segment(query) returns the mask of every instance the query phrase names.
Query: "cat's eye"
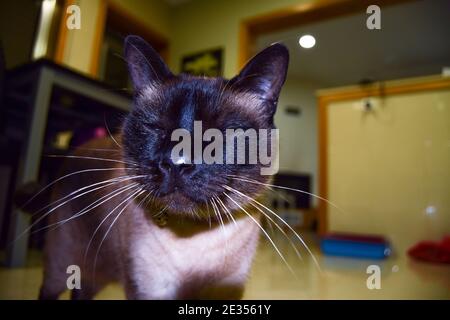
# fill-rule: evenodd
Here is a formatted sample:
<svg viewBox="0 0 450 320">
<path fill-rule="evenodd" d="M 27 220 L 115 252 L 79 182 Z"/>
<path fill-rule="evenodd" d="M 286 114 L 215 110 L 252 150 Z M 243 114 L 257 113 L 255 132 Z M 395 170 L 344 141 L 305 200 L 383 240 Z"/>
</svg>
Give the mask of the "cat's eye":
<svg viewBox="0 0 450 320">
<path fill-rule="evenodd" d="M 255 127 L 251 121 L 247 121 L 243 119 L 241 120 L 235 121 L 231 121 L 225 124 L 224 126 L 224 130 L 228 129 L 235 130 L 241 129 L 245 131 L 249 129 L 251 129 L 255 128 Z"/>
<path fill-rule="evenodd" d="M 233 126 L 228 126 L 222 131 L 226 132 L 226 130 L 231 130 L 235 131 L 239 130 L 243 130 L 244 132 L 250 129 L 254 129 L 250 126 L 246 126 L 232 125 Z"/>
<path fill-rule="evenodd" d="M 148 133 L 156 136 L 160 138 L 164 138 L 166 134 L 166 130 L 159 125 L 158 124 L 148 123 L 144 123 L 143 126 L 144 130 Z"/>
<path fill-rule="evenodd" d="M 147 122 L 143 123 L 144 127 L 148 130 L 159 131 L 164 131 L 164 127 L 163 129 L 159 124 L 155 123 L 154 123 Z"/>
</svg>

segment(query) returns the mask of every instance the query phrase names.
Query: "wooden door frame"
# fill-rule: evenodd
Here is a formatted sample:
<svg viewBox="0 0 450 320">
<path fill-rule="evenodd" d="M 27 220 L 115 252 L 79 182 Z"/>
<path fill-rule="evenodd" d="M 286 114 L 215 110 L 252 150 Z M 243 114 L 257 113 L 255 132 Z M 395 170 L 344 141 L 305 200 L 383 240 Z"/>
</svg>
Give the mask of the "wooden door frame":
<svg viewBox="0 0 450 320">
<path fill-rule="evenodd" d="M 151 44 L 161 55 L 163 59 L 167 62 L 169 57 L 169 42 L 167 37 L 154 30 L 132 14 L 127 10 L 113 1 L 109 0 L 101 0 L 99 5 L 98 12 L 94 34 L 94 42 L 90 60 L 89 70 L 88 75 L 94 78 L 98 78 L 98 73 L 100 56 L 107 20 L 108 18 L 113 25 L 117 25 L 119 29 L 128 34 L 138 34 Z M 61 20 L 58 32 L 58 42 L 55 51 L 54 61 L 60 64 L 64 63 L 64 56 L 68 34 L 66 24 L 67 17 L 66 8 L 70 5 L 75 4 L 75 0 L 64 0 L 64 5 L 63 16 Z"/>
<path fill-rule="evenodd" d="M 136 34 L 140 36 L 150 43 L 156 51 L 160 53 L 163 59 L 167 62 L 169 57 L 169 42 L 167 38 L 161 34 L 145 24 L 138 18 L 121 6 L 114 2 L 109 0 L 101 0 L 95 33 L 94 48 L 91 54 L 91 61 L 89 73 L 92 77 L 97 78 L 99 66 L 101 50 L 106 25 L 108 21 L 126 34 Z"/>
<path fill-rule="evenodd" d="M 395 81 L 389 81 L 385 83 L 375 83 L 371 85 L 362 87 L 355 86 L 339 89 L 323 90 L 319 90 L 318 95 L 318 122 L 319 168 L 319 192 L 320 196 L 327 199 L 328 195 L 328 108 L 331 103 L 339 102 L 358 99 L 363 99 L 369 97 L 382 97 L 399 94 L 414 93 L 425 91 L 450 89 L 450 78 L 435 76 L 431 77 L 425 77 Z M 326 233 L 328 229 L 328 217 L 327 213 L 328 209 L 327 203 L 321 201 L 318 208 L 319 230 L 320 235 Z"/>
<path fill-rule="evenodd" d="M 241 69 L 245 64 L 255 53 L 256 41 L 259 36 L 270 33 L 322 21 L 366 11 L 367 6 L 375 4 L 384 7 L 402 3 L 411 2 L 417 0 L 320 0 L 296 5 L 245 19 L 240 24 L 239 30 L 238 59 L 238 68 Z M 318 125 L 318 145 L 319 169 L 318 173 L 319 195 L 325 199 L 327 196 L 327 174 L 326 167 L 327 163 L 326 156 L 327 141 L 326 139 L 327 129 L 326 125 L 327 121 L 324 103 L 328 103 L 334 98 L 328 98 L 324 100 L 319 100 Z M 319 234 L 324 234 L 328 231 L 327 210 L 327 206 L 324 201 L 320 201 L 318 207 L 318 230 Z M 357 97 L 359 94 L 348 92 L 349 97 Z M 367 94 L 366 90 L 363 94 Z"/>
<path fill-rule="evenodd" d="M 55 62 L 59 64 L 63 64 L 67 38 L 68 36 L 67 31 L 66 22 L 68 18 L 67 8 L 71 5 L 75 4 L 75 0 L 64 0 L 63 9 L 61 14 L 62 16 L 60 22 L 60 24 L 58 30 L 57 41 L 55 49 L 55 53 L 53 59 Z"/>
</svg>

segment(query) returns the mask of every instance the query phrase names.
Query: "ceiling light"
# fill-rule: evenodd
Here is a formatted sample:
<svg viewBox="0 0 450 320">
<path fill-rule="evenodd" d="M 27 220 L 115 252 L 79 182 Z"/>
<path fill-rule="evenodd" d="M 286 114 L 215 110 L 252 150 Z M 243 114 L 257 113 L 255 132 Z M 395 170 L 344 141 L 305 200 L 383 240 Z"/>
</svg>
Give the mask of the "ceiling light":
<svg viewBox="0 0 450 320">
<path fill-rule="evenodd" d="M 307 49 L 314 47 L 316 42 L 315 38 L 311 35 L 304 35 L 300 37 L 299 42 L 300 46 Z"/>
</svg>

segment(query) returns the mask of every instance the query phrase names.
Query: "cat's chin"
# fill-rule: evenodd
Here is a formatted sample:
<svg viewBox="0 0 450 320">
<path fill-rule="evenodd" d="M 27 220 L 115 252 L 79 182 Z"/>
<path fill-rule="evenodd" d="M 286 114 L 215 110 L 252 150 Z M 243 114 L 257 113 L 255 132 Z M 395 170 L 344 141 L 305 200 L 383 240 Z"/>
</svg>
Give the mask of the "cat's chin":
<svg viewBox="0 0 450 320">
<path fill-rule="evenodd" d="M 198 205 L 190 199 L 181 193 L 176 192 L 158 199 L 161 203 L 166 208 L 169 213 L 176 214 L 192 214 L 200 209 Z"/>
</svg>

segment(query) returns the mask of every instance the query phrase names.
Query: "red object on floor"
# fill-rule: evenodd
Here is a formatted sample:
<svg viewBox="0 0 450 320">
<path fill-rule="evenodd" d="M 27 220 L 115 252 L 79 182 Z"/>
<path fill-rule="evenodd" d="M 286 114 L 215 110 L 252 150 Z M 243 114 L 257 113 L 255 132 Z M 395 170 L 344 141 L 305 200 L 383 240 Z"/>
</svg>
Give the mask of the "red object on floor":
<svg viewBox="0 0 450 320">
<path fill-rule="evenodd" d="M 422 241 L 412 247 L 408 251 L 409 256 L 415 259 L 428 262 L 439 263 L 443 263 L 450 264 L 450 236 L 445 236 L 440 242 Z"/>
</svg>

